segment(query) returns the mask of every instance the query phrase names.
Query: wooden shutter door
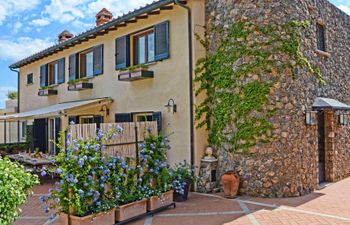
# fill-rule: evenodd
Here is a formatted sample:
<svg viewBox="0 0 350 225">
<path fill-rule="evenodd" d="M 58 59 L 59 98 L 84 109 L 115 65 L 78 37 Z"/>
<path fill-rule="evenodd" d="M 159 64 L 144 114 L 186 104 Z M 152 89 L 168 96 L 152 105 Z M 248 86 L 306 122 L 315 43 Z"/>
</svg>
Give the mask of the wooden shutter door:
<svg viewBox="0 0 350 225">
<path fill-rule="evenodd" d="M 130 38 L 129 36 L 126 36 L 118 38 L 116 40 L 115 46 L 116 45 L 115 55 L 116 65 L 116 69 L 122 69 L 130 66 Z"/>
<path fill-rule="evenodd" d="M 152 119 L 153 121 L 157 121 L 158 133 L 162 130 L 162 116 L 161 112 L 153 112 L 152 115 Z"/>
<path fill-rule="evenodd" d="M 129 122 L 133 122 L 132 114 L 130 113 L 119 113 L 115 114 L 115 121 L 116 123 Z"/>
<path fill-rule="evenodd" d="M 103 74 L 103 44 L 94 47 L 93 52 L 93 64 L 94 76 L 100 75 Z"/>
<path fill-rule="evenodd" d="M 74 80 L 79 78 L 78 74 L 79 70 L 78 67 L 79 69 L 79 61 L 78 54 L 74 54 L 69 56 L 69 80 Z"/>
<path fill-rule="evenodd" d="M 156 61 L 165 59 L 169 58 L 169 21 L 167 21 L 160 24 L 154 26 L 155 34 L 155 59 Z"/>
<path fill-rule="evenodd" d="M 40 68 L 40 87 L 44 87 L 48 85 L 48 66 L 46 63 L 44 66 L 43 64 Z"/>
<path fill-rule="evenodd" d="M 58 62 L 58 84 L 64 83 L 65 81 L 65 58 L 61 58 Z"/>
</svg>

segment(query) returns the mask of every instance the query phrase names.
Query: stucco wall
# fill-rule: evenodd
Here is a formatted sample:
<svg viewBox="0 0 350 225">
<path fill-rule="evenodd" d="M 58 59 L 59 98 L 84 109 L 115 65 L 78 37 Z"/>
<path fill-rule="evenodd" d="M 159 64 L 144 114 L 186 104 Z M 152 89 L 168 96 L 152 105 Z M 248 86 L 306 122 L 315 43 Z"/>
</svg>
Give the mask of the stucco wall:
<svg viewBox="0 0 350 225">
<path fill-rule="evenodd" d="M 20 68 L 21 80 L 20 78 L 21 92 L 20 99 L 21 111 L 27 111 L 63 102 L 103 97 L 110 97 L 114 99 L 107 122 L 114 122 L 114 117 L 115 113 L 139 112 L 152 111 L 161 111 L 163 119 L 163 133 L 166 135 L 171 134 L 170 139 L 172 148 L 168 156 L 170 164 L 184 160 L 190 160 L 190 142 L 189 81 L 188 69 L 189 63 L 188 56 L 187 13 L 184 9 L 174 5 L 174 10 L 169 10 L 161 11 L 160 15 L 149 16 L 148 19 L 140 20 L 136 23 L 127 25 L 127 27 L 112 31 L 105 35 L 70 48 L 66 50 Z M 149 65 L 149 69 L 154 71 L 154 78 L 139 81 L 129 82 L 124 82 L 118 81 L 118 71 L 115 70 L 115 39 L 124 35 L 129 34 L 165 21 L 170 21 L 170 58 L 166 60 Z M 104 72 L 101 76 L 94 77 L 91 81 L 95 87 L 91 90 L 86 90 L 78 92 L 71 92 L 67 91 L 67 84 L 62 84 L 57 87 L 58 92 L 58 96 L 42 97 L 38 97 L 40 66 L 63 57 L 65 57 L 65 72 L 66 81 L 68 81 L 68 56 L 99 44 L 104 44 Z M 193 19 L 195 24 L 204 24 L 204 2 L 199 0 L 194 0 L 194 8 L 189 0 L 189 4 L 193 9 L 194 14 Z M 170 98 L 174 99 L 177 106 L 177 113 L 169 112 L 164 106 Z M 34 74 L 34 85 L 26 85 L 26 75 L 30 73 Z"/>
<path fill-rule="evenodd" d="M 290 74 L 284 74 L 272 90 L 269 96 L 270 104 L 278 109 L 278 114 L 270 120 L 275 126 L 274 134 L 278 136 L 278 141 L 268 144 L 261 144 L 249 150 L 256 155 L 251 157 L 229 154 L 221 148 L 219 152 L 220 166 L 221 173 L 231 169 L 237 170 L 242 179 L 240 192 L 256 196 L 297 196 L 309 193 L 318 187 L 318 179 L 317 126 L 305 126 L 305 110 L 310 109 L 315 98 L 319 96 L 334 98 L 350 104 L 349 79 L 348 72 L 350 68 L 349 52 L 350 17 L 325 0 L 312 1 L 308 0 L 265 0 L 250 2 L 242 0 L 211 0 L 206 2 L 207 23 L 208 27 L 219 25 L 228 25 L 233 21 L 245 19 L 255 23 L 279 23 L 294 20 L 307 20 L 311 21 L 311 27 L 302 33 L 302 50 L 309 59 L 321 69 L 323 75 L 327 82 L 326 86 L 320 86 L 315 77 L 305 71 L 301 70 L 295 79 L 291 78 Z M 327 50 L 331 55 L 327 57 L 316 53 L 316 22 L 321 20 L 326 25 Z M 208 37 L 212 44 L 210 50 L 215 51 L 218 36 L 209 32 Z M 346 146 L 346 143 L 339 142 L 339 146 Z M 343 166 L 336 169 L 346 170 Z"/>
</svg>

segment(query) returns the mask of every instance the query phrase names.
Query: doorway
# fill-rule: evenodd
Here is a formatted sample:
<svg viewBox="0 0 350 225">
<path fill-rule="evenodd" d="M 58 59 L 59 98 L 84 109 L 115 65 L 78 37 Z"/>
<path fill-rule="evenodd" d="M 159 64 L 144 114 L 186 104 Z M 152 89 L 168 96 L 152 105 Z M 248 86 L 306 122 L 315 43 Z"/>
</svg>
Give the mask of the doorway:
<svg viewBox="0 0 350 225">
<path fill-rule="evenodd" d="M 325 182 L 326 180 L 326 157 L 325 138 L 325 115 L 324 111 L 319 111 L 318 114 L 318 165 L 319 173 L 318 171 L 319 179 L 319 183 Z"/>
<path fill-rule="evenodd" d="M 34 120 L 33 129 L 33 133 L 34 151 L 37 147 L 41 152 L 46 153 L 48 149 L 48 120 L 46 119 L 36 119 Z"/>
</svg>

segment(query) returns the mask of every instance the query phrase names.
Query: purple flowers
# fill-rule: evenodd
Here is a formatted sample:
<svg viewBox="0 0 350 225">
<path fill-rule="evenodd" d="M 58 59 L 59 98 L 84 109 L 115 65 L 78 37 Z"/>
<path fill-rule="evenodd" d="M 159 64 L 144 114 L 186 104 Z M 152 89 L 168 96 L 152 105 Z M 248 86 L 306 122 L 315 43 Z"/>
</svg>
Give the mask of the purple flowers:
<svg viewBox="0 0 350 225">
<path fill-rule="evenodd" d="M 46 176 L 47 173 L 46 172 L 44 168 L 43 169 L 41 173 L 42 178 L 43 177 Z"/>
<path fill-rule="evenodd" d="M 63 173 L 62 172 L 62 169 L 61 168 L 57 168 L 56 172 L 59 174 Z"/>
<path fill-rule="evenodd" d="M 82 198 L 84 195 L 84 191 L 80 189 L 79 188 L 78 193 Z"/>
</svg>

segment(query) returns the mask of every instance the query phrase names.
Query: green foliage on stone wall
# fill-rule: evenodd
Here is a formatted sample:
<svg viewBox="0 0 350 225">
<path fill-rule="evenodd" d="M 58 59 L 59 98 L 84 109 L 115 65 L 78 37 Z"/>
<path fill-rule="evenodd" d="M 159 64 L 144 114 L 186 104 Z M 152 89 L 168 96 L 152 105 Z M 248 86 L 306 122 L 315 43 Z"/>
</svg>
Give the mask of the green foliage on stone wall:
<svg viewBox="0 0 350 225">
<path fill-rule="evenodd" d="M 316 76 L 320 82 L 324 83 L 319 69 L 312 65 L 300 49 L 300 30 L 309 27 L 309 21 L 293 21 L 283 24 L 275 24 L 259 25 L 247 22 L 236 22 L 226 28 L 221 27 L 213 29 L 221 38 L 219 42 L 214 43 L 216 47 L 216 51 L 209 54 L 197 62 L 196 75 L 196 81 L 199 85 L 196 91 L 196 96 L 204 92 L 207 97 L 196 108 L 196 118 L 199 122 L 198 127 L 206 126 L 209 131 L 209 144 L 219 147 L 223 147 L 231 152 L 243 152 L 258 143 L 272 142 L 275 138 L 272 131 L 273 126 L 269 119 L 276 113 L 276 109 L 269 104 L 268 96 L 274 84 L 279 81 L 282 74 L 289 74 L 293 76 L 296 68 L 305 69 Z M 207 52 L 211 52 L 208 40 L 198 40 L 207 48 Z"/>
</svg>

